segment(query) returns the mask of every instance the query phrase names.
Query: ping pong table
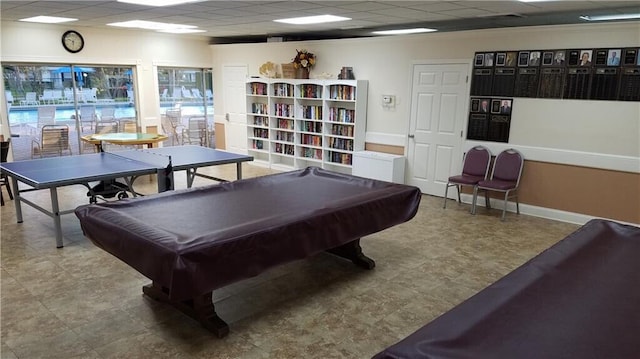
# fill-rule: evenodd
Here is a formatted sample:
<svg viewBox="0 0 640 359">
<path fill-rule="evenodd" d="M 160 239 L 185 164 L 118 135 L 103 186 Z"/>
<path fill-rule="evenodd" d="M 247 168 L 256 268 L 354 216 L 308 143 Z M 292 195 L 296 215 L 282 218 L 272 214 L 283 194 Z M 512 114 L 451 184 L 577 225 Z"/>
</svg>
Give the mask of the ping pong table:
<svg viewBox="0 0 640 359">
<path fill-rule="evenodd" d="M 173 171 L 186 171 L 188 188 L 192 186 L 196 176 L 219 181 L 226 180 L 196 172 L 197 168 L 236 163 L 237 180 L 242 178 L 242 163 L 254 160 L 251 156 L 232 153 L 199 146 L 174 146 L 141 150 L 129 150 L 114 152 L 108 152 L 0 163 L 0 171 L 11 177 L 14 193 L 17 222 L 22 224 L 23 220 L 21 203 L 24 203 L 53 218 L 55 229 L 57 249 L 63 247 L 61 215 L 73 213 L 75 209 L 67 210 L 60 210 L 57 189 L 64 186 L 83 185 L 91 190 L 89 183 L 112 180 L 123 178 L 131 193 L 136 196 L 132 183 L 139 177 L 145 175 L 157 175 L 158 193 L 173 189 Z M 33 201 L 20 195 L 22 192 L 50 189 L 51 210 L 39 205 Z M 26 184 L 31 188 L 19 189 L 18 182 Z"/>
</svg>

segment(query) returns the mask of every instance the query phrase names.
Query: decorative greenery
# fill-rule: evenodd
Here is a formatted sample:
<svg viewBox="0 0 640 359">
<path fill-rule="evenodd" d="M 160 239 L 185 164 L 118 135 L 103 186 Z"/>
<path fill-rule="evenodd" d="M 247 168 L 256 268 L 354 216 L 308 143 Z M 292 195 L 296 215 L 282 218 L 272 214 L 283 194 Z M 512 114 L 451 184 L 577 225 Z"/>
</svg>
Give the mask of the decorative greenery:
<svg viewBox="0 0 640 359">
<path fill-rule="evenodd" d="M 295 68 L 307 68 L 309 69 L 315 65 L 316 59 L 314 54 L 309 52 L 305 48 L 300 50 L 296 50 L 297 54 L 292 61 Z"/>
</svg>

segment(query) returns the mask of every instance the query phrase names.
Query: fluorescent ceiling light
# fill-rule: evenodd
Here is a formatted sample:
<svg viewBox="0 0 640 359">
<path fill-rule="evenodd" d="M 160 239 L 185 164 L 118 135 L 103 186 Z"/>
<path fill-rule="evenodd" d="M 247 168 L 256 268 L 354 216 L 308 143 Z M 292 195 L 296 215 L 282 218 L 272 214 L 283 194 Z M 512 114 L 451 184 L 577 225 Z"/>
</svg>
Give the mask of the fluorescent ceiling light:
<svg viewBox="0 0 640 359">
<path fill-rule="evenodd" d="M 292 18 L 273 20 L 276 22 L 291 24 L 299 25 L 312 24 L 324 23 L 351 20 L 351 18 L 344 17 L 331 15 L 319 15 L 315 16 L 311 16 L 294 18 Z"/>
<path fill-rule="evenodd" d="M 580 20 L 581 19 L 588 21 L 606 21 L 621 20 L 640 19 L 640 13 L 637 13 L 633 14 L 620 14 L 608 15 L 586 16 L 580 16 Z"/>
<path fill-rule="evenodd" d="M 196 27 L 198 26 L 167 23 L 139 20 L 132 20 L 130 21 L 114 23 L 106 24 L 109 26 L 123 27 L 130 28 L 136 28 L 150 30 L 154 30 L 159 32 L 168 33 L 181 34 L 192 33 L 196 33 L 207 32 L 204 30 L 199 29 Z"/>
<path fill-rule="evenodd" d="M 179 29 L 159 30 L 158 31 L 158 32 L 169 33 L 179 34 L 194 33 L 199 33 L 206 32 L 206 30 L 197 29 L 185 28 L 177 28 Z"/>
<path fill-rule="evenodd" d="M 384 35 L 389 35 L 410 34 L 432 32 L 438 31 L 436 29 L 424 28 L 413 28 L 411 29 L 402 29 L 390 30 L 376 31 L 372 32 L 373 34 Z"/>
<path fill-rule="evenodd" d="M 127 3 L 139 5 L 160 7 L 165 6 L 170 6 L 183 4 L 201 1 L 203 0 L 117 0 L 117 2 Z"/>
<path fill-rule="evenodd" d="M 31 22 L 42 23 L 60 23 L 67 22 L 76 21 L 79 19 L 71 18 L 58 17 L 46 16 L 36 16 L 34 17 L 33 17 L 21 19 L 19 21 Z"/>
</svg>

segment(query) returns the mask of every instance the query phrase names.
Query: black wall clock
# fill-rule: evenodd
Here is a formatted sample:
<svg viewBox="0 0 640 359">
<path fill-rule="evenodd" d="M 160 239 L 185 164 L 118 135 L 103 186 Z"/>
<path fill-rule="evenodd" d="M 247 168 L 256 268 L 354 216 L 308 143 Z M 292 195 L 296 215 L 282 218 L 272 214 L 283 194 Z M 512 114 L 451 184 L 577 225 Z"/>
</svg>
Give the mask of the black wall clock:
<svg viewBox="0 0 640 359">
<path fill-rule="evenodd" d="M 65 32 L 62 36 L 62 44 L 64 48 L 68 51 L 72 53 L 78 53 L 83 49 L 84 45 L 84 40 L 82 36 L 78 31 L 70 30 Z"/>
</svg>

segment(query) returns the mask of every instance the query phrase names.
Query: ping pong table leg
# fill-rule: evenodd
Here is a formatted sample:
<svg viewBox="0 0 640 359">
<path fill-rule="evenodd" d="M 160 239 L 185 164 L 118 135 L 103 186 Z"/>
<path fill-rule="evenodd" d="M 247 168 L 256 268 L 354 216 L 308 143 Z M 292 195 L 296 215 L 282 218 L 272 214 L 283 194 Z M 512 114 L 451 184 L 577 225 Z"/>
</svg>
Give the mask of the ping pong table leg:
<svg viewBox="0 0 640 359">
<path fill-rule="evenodd" d="M 242 162 L 238 162 L 236 163 L 237 167 L 237 178 L 238 180 L 242 179 Z"/>
<path fill-rule="evenodd" d="M 18 182 L 16 178 L 12 177 L 11 178 L 13 187 L 15 194 L 14 192 L 14 197 L 15 207 L 16 211 L 17 223 L 22 223 L 23 221 L 23 217 L 21 207 L 21 201 L 20 190 L 18 186 Z"/>
<path fill-rule="evenodd" d="M 58 198 L 57 191 L 57 187 L 51 187 L 50 192 L 52 208 L 52 217 L 53 217 L 56 236 L 56 248 L 62 248 L 63 246 L 62 231 L 60 214 Z"/>
</svg>

